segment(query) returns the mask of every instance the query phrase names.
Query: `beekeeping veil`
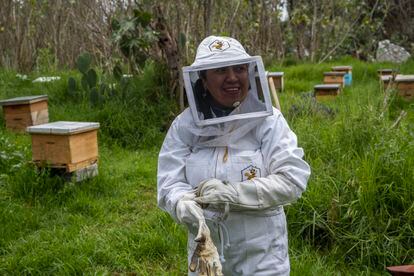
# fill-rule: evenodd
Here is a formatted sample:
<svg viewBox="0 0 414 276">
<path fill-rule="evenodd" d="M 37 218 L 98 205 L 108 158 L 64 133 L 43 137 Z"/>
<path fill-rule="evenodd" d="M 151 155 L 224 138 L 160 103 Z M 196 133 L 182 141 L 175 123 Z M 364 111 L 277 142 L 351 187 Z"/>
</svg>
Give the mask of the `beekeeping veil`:
<svg viewBox="0 0 414 276">
<path fill-rule="evenodd" d="M 194 121 L 187 126 L 188 130 L 197 136 L 201 137 L 199 143 L 204 146 L 223 146 L 236 147 L 241 143 L 236 143 L 236 141 L 257 125 L 262 120 L 273 113 L 268 85 L 261 56 L 250 56 L 239 42 L 232 38 L 225 37 L 209 36 L 202 41 L 198 47 L 195 60 L 192 65 L 183 68 L 183 77 L 188 100 Z M 234 101 L 230 106 L 225 107 L 217 105 L 216 97 L 206 88 L 205 82 L 208 70 L 223 72 L 228 68 L 235 70 L 242 67 L 247 71 L 244 75 L 248 84 L 248 90 L 247 95 L 238 97 L 233 95 Z"/>
</svg>

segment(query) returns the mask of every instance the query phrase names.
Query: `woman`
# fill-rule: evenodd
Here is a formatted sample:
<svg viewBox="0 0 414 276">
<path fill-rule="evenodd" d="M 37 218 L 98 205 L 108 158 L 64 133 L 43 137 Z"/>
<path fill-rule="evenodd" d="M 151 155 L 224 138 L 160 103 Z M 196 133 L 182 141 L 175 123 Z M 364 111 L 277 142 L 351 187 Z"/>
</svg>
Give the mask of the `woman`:
<svg viewBox="0 0 414 276">
<path fill-rule="evenodd" d="M 225 37 L 210 36 L 204 39 L 198 47 L 195 61 L 191 66 L 183 68 L 183 74 L 190 106 L 174 120 L 167 134 L 159 155 L 158 172 L 158 205 L 177 221 L 186 225 L 189 231 L 188 248 L 189 263 L 199 240 L 205 221 L 210 229 L 212 239 L 219 252 L 224 275 L 289 275 L 290 269 L 289 261 L 286 222 L 283 206 L 296 200 L 306 188 L 310 172 L 309 166 L 303 159 L 303 150 L 297 146 L 296 135 L 291 131 L 281 113 L 272 107 L 263 67 L 260 57 L 251 57 L 237 40 Z"/>
</svg>

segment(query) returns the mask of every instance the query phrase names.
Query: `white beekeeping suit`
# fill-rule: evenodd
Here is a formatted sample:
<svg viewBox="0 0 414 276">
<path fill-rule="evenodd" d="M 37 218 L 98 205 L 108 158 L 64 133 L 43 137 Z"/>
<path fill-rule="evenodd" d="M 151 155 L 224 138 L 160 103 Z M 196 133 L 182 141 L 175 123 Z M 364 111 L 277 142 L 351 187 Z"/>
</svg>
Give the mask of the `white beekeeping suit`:
<svg viewBox="0 0 414 276">
<path fill-rule="evenodd" d="M 181 208 L 177 218 L 177 205 L 190 195 L 193 204 L 199 207 L 210 229 L 212 239 L 219 252 L 224 275 L 288 275 L 290 271 L 286 223 L 283 205 L 293 202 L 300 197 L 306 187 L 310 172 L 309 166 L 303 159 L 303 150 L 298 147 L 296 135 L 292 132 L 281 113 L 277 109 L 272 108 L 263 66 L 260 57 L 250 57 L 238 41 L 231 38 L 210 36 L 203 40 L 198 48 L 195 61 L 192 65 L 183 69 L 186 91 L 190 106 L 174 120 L 166 136 L 159 155 L 158 172 L 158 205 L 176 220 L 182 222 Z M 198 78 L 205 80 L 205 71 L 214 70 L 220 74 L 226 74 L 230 67 L 236 73 L 241 63 L 248 72 L 248 94 L 235 100 L 232 107 L 217 111 L 214 103 L 203 107 L 203 101 L 208 101 L 210 91 L 205 86 L 201 93 L 197 89 Z M 196 245 L 194 241 L 197 234 L 197 226 L 189 224 L 188 255 L 190 259 Z M 234 91 L 240 86 L 235 79 L 232 87 L 224 86 L 229 91 Z"/>
</svg>

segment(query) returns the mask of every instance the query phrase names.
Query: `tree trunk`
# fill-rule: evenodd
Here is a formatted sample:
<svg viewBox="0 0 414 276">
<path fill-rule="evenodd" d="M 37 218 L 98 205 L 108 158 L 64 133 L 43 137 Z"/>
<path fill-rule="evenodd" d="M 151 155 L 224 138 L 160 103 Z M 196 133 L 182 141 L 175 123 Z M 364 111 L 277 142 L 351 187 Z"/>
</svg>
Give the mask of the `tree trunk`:
<svg viewBox="0 0 414 276">
<path fill-rule="evenodd" d="M 176 41 L 172 36 L 167 25 L 162 11 L 160 6 L 156 6 L 156 15 L 155 30 L 159 33 L 159 37 L 158 44 L 165 56 L 170 73 L 170 96 L 173 97 L 176 95 L 180 85 L 180 75 L 179 71 L 181 66 L 179 52 Z"/>
<path fill-rule="evenodd" d="M 212 12 L 213 0 L 204 0 L 204 17 L 205 33 L 205 37 L 209 36 L 211 33 L 211 24 Z"/>
</svg>

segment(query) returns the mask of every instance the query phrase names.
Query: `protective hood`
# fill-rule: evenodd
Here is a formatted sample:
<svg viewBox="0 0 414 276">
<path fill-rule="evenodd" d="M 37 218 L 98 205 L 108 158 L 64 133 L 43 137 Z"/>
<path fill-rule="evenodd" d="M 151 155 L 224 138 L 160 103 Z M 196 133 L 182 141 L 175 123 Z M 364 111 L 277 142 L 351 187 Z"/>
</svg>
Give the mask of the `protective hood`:
<svg viewBox="0 0 414 276">
<path fill-rule="evenodd" d="M 195 125 L 188 129 L 196 135 L 205 137 L 218 136 L 227 137 L 225 143 L 228 144 L 231 133 L 238 133 L 242 135 L 257 125 L 258 121 L 273 114 L 272 105 L 266 75 L 261 57 L 248 55 L 242 45 L 233 38 L 210 36 L 203 40 L 197 50 L 195 61 L 191 66 L 183 67 L 183 77 L 188 100 Z"/>
</svg>

